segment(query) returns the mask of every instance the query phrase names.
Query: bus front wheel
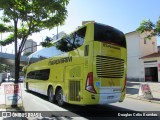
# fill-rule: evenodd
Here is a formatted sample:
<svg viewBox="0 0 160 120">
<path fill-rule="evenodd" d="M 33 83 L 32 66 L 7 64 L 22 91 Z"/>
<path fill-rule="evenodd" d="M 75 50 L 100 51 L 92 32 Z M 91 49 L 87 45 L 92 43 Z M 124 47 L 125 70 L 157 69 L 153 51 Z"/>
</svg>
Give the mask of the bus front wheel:
<svg viewBox="0 0 160 120">
<path fill-rule="evenodd" d="M 53 103 L 55 100 L 54 99 L 53 88 L 51 87 L 49 87 L 48 94 L 48 98 L 49 102 Z"/>
<path fill-rule="evenodd" d="M 27 81 L 26 86 L 26 91 L 29 92 L 29 86 Z"/>
<path fill-rule="evenodd" d="M 63 96 L 63 92 L 61 88 L 57 90 L 59 91 L 56 92 L 56 99 L 58 103 L 59 106 L 63 106 L 64 105 Z"/>
</svg>

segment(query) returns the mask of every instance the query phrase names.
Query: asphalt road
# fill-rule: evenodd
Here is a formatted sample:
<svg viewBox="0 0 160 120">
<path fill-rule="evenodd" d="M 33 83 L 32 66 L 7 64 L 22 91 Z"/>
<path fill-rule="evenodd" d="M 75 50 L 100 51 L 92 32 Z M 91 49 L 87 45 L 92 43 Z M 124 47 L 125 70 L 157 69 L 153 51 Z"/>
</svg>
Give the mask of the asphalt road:
<svg viewBox="0 0 160 120">
<path fill-rule="evenodd" d="M 39 119 L 53 119 L 53 118 L 57 120 L 62 119 L 70 120 L 71 119 L 81 119 L 79 120 L 88 119 L 106 119 L 107 116 L 111 117 L 118 116 L 121 118 L 139 119 L 139 118 L 148 119 L 160 119 L 159 117 L 155 117 L 155 115 L 158 116 L 156 115 L 160 116 L 160 112 L 153 112 L 155 111 L 159 111 L 160 109 L 160 105 L 155 103 L 151 103 L 144 101 L 127 98 L 121 103 L 114 103 L 107 105 L 101 105 L 83 106 L 79 106 L 75 105 L 67 104 L 63 107 L 60 107 L 56 104 L 55 104 L 48 102 L 48 100 L 46 96 L 33 92 L 26 92 L 24 89 L 23 91 L 23 103 L 25 111 L 31 111 L 40 112 L 42 113 L 42 117 Z M 132 118 L 131 117 L 131 116 L 135 116 Z M 148 117 L 148 116 L 152 116 L 153 117 Z"/>
</svg>

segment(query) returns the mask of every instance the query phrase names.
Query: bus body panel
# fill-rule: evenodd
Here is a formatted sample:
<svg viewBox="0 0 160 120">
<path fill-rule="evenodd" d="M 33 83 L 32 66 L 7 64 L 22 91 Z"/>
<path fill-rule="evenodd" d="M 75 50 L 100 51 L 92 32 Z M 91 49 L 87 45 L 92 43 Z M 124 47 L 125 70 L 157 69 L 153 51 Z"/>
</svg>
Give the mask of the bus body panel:
<svg viewBox="0 0 160 120">
<path fill-rule="evenodd" d="M 24 85 L 29 84 L 29 89 L 45 95 L 47 95 L 49 86 L 53 86 L 54 96 L 58 87 L 61 87 L 63 91 L 63 100 L 68 103 L 75 104 L 83 105 L 104 104 L 121 101 L 123 101 L 125 96 L 125 88 L 126 62 L 126 48 L 118 46 L 114 44 L 97 41 L 94 40 L 94 23 L 90 23 L 86 25 L 86 31 L 84 40 L 83 45 L 69 52 L 62 54 L 57 55 L 48 59 L 42 60 L 28 65 L 26 74 L 25 83 Z M 47 80 L 47 76 L 43 80 L 36 78 L 40 80 L 33 79 L 32 74 L 30 78 L 29 74 L 35 71 L 42 72 L 49 75 Z M 89 84 L 93 84 L 92 89 L 96 91 L 91 92 L 88 90 L 90 86 L 86 86 Z M 93 83 L 89 83 L 92 82 L 87 80 L 91 78 L 89 75 L 93 75 Z M 118 70 L 116 66 L 116 65 L 118 65 Z M 123 69 L 122 72 L 119 70 Z"/>
</svg>

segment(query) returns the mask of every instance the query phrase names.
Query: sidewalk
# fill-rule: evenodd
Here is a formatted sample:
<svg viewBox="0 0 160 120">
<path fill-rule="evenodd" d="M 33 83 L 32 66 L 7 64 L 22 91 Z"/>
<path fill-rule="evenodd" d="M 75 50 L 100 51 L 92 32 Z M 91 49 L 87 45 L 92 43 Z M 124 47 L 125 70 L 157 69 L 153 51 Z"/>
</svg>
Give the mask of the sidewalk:
<svg viewBox="0 0 160 120">
<path fill-rule="evenodd" d="M 139 100 L 143 100 L 146 101 L 160 104 L 160 83 L 156 82 L 137 82 L 127 81 L 126 92 L 126 97 L 135 99 Z M 139 94 L 139 90 L 140 84 L 148 84 L 151 90 L 153 97 L 153 98 L 149 100 L 145 99 L 142 98 L 138 96 Z"/>
</svg>

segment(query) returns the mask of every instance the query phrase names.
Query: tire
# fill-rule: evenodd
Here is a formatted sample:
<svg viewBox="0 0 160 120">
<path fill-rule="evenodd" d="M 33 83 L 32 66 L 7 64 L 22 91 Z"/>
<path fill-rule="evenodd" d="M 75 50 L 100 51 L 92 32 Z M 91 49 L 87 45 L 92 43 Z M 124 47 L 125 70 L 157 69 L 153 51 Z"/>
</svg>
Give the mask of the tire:
<svg viewBox="0 0 160 120">
<path fill-rule="evenodd" d="M 29 86 L 27 81 L 26 86 L 26 91 L 29 92 Z"/>
<path fill-rule="evenodd" d="M 61 88 L 57 90 L 59 91 L 56 92 L 56 99 L 59 106 L 63 106 L 64 105 L 63 96 L 63 92 Z"/>
<path fill-rule="evenodd" d="M 56 101 L 55 100 L 53 92 L 53 87 L 49 87 L 48 92 L 48 101 L 52 103 Z"/>
</svg>

